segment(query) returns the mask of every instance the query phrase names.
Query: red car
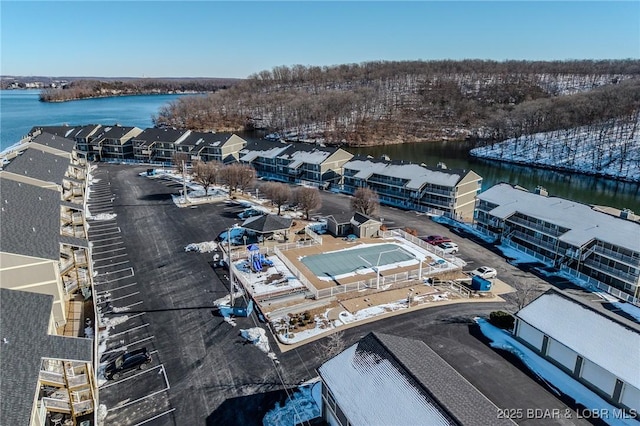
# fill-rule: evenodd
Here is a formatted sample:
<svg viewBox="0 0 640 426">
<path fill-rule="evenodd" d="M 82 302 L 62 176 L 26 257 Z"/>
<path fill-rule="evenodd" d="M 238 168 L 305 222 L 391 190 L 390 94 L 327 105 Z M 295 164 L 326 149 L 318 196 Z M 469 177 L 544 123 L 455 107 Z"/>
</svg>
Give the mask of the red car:
<svg viewBox="0 0 640 426">
<path fill-rule="evenodd" d="M 425 237 L 421 237 L 419 238 L 426 242 L 433 245 L 436 245 L 447 242 L 451 242 L 451 239 L 447 237 L 435 235 Z"/>
</svg>

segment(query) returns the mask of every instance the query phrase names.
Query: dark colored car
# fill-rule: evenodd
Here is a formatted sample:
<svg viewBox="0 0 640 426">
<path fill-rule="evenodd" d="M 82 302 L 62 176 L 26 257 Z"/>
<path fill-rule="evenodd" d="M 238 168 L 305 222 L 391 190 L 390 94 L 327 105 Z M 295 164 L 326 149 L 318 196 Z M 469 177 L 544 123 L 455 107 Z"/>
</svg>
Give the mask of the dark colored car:
<svg viewBox="0 0 640 426">
<path fill-rule="evenodd" d="M 420 239 L 430 244 L 435 245 L 436 245 L 447 242 L 451 242 L 451 239 L 447 237 L 435 235 L 431 235 L 431 236 L 424 237 L 420 237 Z"/>
<path fill-rule="evenodd" d="M 149 363 L 151 363 L 152 359 L 150 354 L 146 348 L 142 348 L 131 352 L 126 352 L 119 356 L 117 358 L 107 365 L 104 375 L 106 379 L 111 380 L 111 379 L 116 380 L 120 378 L 122 374 L 132 370 L 138 369 L 142 370 L 146 369 Z"/>
</svg>

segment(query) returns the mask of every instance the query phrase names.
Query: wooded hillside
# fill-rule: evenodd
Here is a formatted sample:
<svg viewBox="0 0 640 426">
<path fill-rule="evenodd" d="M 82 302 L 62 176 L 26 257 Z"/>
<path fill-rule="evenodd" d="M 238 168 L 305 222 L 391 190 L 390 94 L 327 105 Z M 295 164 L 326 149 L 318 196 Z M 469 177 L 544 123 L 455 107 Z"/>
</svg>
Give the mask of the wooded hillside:
<svg viewBox="0 0 640 426">
<path fill-rule="evenodd" d="M 209 79 L 200 78 L 186 79 L 146 79 L 108 80 L 102 80 L 85 79 L 73 81 L 62 87 L 46 89 L 40 92 L 40 100 L 44 102 L 58 102 L 79 99 L 125 95 L 158 94 L 193 92 L 214 92 L 221 89 L 225 89 L 240 81 L 236 79 L 213 78 Z"/>
<path fill-rule="evenodd" d="M 328 144 L 369 145 L 422 141 L 474 138 L 482 140 L 501 140 L 523 134 L 574 127 L 607 120 L 613 117 L 634 117 L 640 109 L 640 60 L 539 62 L 521 61 L 496 62 L 492 61 L 466 60 L 462 61 L 442 61 L 372 62 L 324 67 L 308 66 L 276 67 L 270 71 L 262 71 L 231 87 L 206 96 L 179 99 L 161 110 L 155 120 L 156 124 L 204 130 L 234 130 L 262 128 L 288 140 L 317 140 Z"/>
</svg>

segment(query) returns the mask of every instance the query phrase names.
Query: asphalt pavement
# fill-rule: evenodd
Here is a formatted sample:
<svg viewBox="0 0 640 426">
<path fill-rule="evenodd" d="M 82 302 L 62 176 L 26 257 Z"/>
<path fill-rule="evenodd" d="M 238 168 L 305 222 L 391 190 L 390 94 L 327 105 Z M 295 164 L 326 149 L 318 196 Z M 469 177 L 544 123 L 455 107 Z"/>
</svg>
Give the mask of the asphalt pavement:
<svg viewBox="0 0 640 426">
<path fill-rule="evenodd" d="M 128 388 L 108 382 L 100 392 L 100 399 L 110 410 L 110 424 L 209 425 L 259 425 L 265 412 L 284 399 L 300 383 L 317 375 L 316 370 L 326 359 L 321 340 L 284 353 L 279 352 L 270 334 L 271 347 L 277 358 L 276 362 L 240 336 L 240 329 L 259 326 L 268 329 L 255 314 L 248 318 L 236 318 L 235 328 L 217 314 L 213 301 L 229 293 L 226 272 L 213 268 L 212 253 L 185 252 L 184 247 L 191 243 L 214 240 L 219 233 L 240 220 L 235 215 L 242 209 L 220 202 L 179 209 L 171 200 L 171 194 L 178 194 L 182 186 L 170 181 L 139 176 L 146 166 L 99 164 L 100 184 L 114 195 L 106 210 L 117 214 L 113 224 L 119 229 L 117 241 L 126 249 L 126 264 L 110 265 L 116 275 L 108 278 L 107 289 L 122 281 L 135 285 L 117 291 L 130 291 L 133 301 L 113 293 L 110 305 L 117 308 L 135 303 L 126 313 L 136 320 L 114 329 L 114 333 L 124 332 L 108 343 L 116 347 L 128 344 L 130 333 L 138 339 L 152 338 L 144 343 L 154 351 L 153 378 L 142 375 L 128 381 L 132 386 Z M 472 317 L 505 308 L 504 304 L 460 304 L 426 309 L 393 317 L 345 330 L 343 338 L 347 347 L 373 330 L 423 340 L 501 408 L 568 408 L 565 403 L 529 374 L 518 363 L 488 346 L 471 323 Z M 452 236 L 471 269 L 485 264 L 494 267 L 503 281 L 520 280 L 525 283 L 538 278 L 506 263 L 501 257 L 469 240 L 450 234 L 446 228 L 429 220 L 427 216 L 382 206 L 380 214 L 387 226 L 416 228 L 421 235 L 436 234 Z M 350 210 L 350 200 L 347 196 L 322 192 L 323 206 L 313 215 L 330 214 Z M 521 424 L 578 424 L 529 419 Z M 160 397 L 160 409 L 146 413 Z M 118 263 L 125 258 L 113 258 L 104 262 Z M 131 268 L 131 276 L 119 269 Z"/>
</svg>

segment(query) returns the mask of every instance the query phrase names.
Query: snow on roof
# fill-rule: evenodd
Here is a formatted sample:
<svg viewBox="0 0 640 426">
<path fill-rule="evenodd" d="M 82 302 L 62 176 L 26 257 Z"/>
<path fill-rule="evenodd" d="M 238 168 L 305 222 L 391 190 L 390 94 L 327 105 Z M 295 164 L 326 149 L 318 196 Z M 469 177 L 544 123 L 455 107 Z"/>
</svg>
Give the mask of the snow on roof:
<svg viewBox="0 0 640 426">
<path fill-rule="evenodd" d="M 311 151 L 296 151 L 292 153 L 290 157 L 292 161 L 289 165 L 290 168 L 295 168 L 299 167 L 302 163 L 315 164 L 321 164 L 327 158 L 331 155 L 331 152 L 318 150 Z"/>
<path fill-rule="evenodd" d="M 321 374 L 351 424 L 358 425 L 411 424 L 450 425 L 449 421 L 432 402 L 428 401 L 420 390 L 415 387 L 389 360 L 380 358 L 377 354 L 357 350 L 359 344 L 355 344 L 320 367 Z"/>
<path fill-rule="evenodd" d="M 420 189 L 426 184 L 432 184 L 453 187 L 459 182 L 462 177 L 459 173 L 449 170 L 433 170 L 423 166 L 415 164 L 396 164 L 363 160 L 353 160 L 346 163 L 344 169 L 360 170 L 355 174 L 355 178 L 368 179 L 374 174 L 404 179 L 408 182 L 404 186 L 409 189 Z"/>
<path fill-rule="evenodd" d="M 593 210 L 590 206 L 562 198 L 544 196 L 518 189 L 508 184 L 502 183 L 494 186 L 478 195 L 478 199 L 487 201 L 499 206 L 490 211 L 491 215 L 504 219 L 518 212 L 570 229 L 569 231 L 560 236 L 560 240 L 579 247 L 594 239 L 613 244 L 640 253 L 640 224 Z"/>
<path fill-rule="evenodd" d="M 284 145 L 262 150 L 253 150 L 249 148 L 246 148 L 239 152 L 243 154 L 240 158 L 240 161 L 250 162 L 254 160 L 258 157 L 269 158 L 274 158 L 287 149 L 290 145 Z"/>
<path fill-rule="evenodd" d="M 582 357 L 591 361 L 611 372 L 619 378 L 635 387 L 640 389 L 640 334 L 637 330 L 633 330 L 584 305 L 580 302 L 554 291 L 550 291 L 542 295 L 520 310 L 516 315 L 524 321 L 576 352 Z"/>
</svg>

